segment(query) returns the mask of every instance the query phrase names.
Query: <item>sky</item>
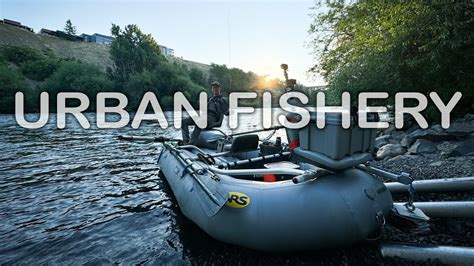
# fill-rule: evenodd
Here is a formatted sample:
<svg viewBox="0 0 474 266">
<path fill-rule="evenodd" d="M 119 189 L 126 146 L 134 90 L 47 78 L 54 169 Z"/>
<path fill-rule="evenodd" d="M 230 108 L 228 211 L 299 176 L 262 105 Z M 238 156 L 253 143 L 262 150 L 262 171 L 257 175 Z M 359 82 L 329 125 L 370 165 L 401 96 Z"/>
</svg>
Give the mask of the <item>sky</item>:
<svg viewBox="0 0 474 266">
<path fill-rule="evenodd" d="M 275 78 L 283 79 L 280 63 L 288 63 L 290 77 L 307 86 L 320 85 L 326 83 L 321 78 L 306 74 L 307 70 L 316 63 L 307 44 L 310 40 L 308 30 L 312 21 L 310 8 L 315 5 L 315 1 L 281 1 L 260 0 L 256 1 L 218 1 L 202 0 L 198 1 L 126 0 L 94 0 L 47 0 L 43 1 L 33 0 L 0 0 L 0 17 L 19 21 L 23 24 L 31 27 L 37 32 L 42 28 L 57 30 L 63 29 L 66 20 L 70 19 L 77 28 L 77 34 L 85 33 L 89 34 L 98 33 L 109 35 L 112 22 L 122 27 L 129 24 L 136 24 L 144 33 L 151 33 L 158 43 L 174 49 L 176 56 L 206 64 L 215 63 L 239 68 Z"/>
</svg>

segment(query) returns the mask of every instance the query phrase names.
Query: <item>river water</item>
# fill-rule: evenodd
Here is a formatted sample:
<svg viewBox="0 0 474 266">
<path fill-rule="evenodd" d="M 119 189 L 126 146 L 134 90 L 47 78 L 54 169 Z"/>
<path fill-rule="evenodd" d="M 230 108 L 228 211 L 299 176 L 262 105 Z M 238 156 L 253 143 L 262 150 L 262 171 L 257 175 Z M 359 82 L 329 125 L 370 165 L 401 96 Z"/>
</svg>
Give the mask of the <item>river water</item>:
<svg viewBox="0 0 474 266">
<path fill-rule="evenodd" d="M 119 141 L 116 136 L 123 134 L 148 136 L 165 135 L 169 137 L 180 137 L 180 132 L 173 128 L 163 130 L 154 123 L 143 123 L 139 129 L 124 128 L 120 129 L 83 129 L 70 117 L 65 129 L 57 130 L 55 115 L 51 114 L 49 123 L 41 129 L 31 130 L 19 127 L 12 115 L 0 115 L 0 264 L 81 264 L 86 263 L 97 264 L 122 263 L 127 264 L 146 263 L 163 265 L 236 263 L 241 264 L 301 264 L 323 262 L 368 263 L 380 260 L 374 248 L 365 246 L 326 251 L 285 254 L 262 253 L 222 243 L 208 236 L 182 215 L 166 182 L 159 175 L 159 169 L 156 163 L 162 144 Z M 260 121 L 249 114 L 241 118 L 239 131 L 257 129 Z M 87 114 L 90 121 L 94 126 L 94 114 Z M 225 125 L 223 131 L 232 132 Z M 283 136 L 283 132 L 277 132 L 277 136 Z"/>
</svg>

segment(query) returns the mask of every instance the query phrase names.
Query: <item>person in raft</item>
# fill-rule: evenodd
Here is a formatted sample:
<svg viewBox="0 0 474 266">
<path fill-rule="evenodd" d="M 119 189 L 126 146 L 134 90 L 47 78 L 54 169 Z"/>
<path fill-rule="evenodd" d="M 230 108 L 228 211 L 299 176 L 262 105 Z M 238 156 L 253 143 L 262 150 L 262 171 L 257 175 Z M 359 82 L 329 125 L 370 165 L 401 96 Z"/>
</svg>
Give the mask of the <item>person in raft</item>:
<svg viewBox="0 0 474 266">
<path fill-rule="evenodd" d="M 207 116 L 207 128 L 219 127 L 221 125 L 224 115 L 229 116 L 229 108 L 227 100 L 221 95 L 221 88 L 220 83 L 215 81 L 211 83 L 212 96 L 208 100 L 207 107 L 208 111 Z M 190 143 L 194 143 L 197 139 L 200 134 L 202 129 L 198 127 L 192 118 L 189 117 L 182 120 L 182 135 L 183 143 Z M 191 137 L 191 142 L 190 142 L 189 131 L 189 126 L 195 126 L 194 130 Z"/>
</svg>

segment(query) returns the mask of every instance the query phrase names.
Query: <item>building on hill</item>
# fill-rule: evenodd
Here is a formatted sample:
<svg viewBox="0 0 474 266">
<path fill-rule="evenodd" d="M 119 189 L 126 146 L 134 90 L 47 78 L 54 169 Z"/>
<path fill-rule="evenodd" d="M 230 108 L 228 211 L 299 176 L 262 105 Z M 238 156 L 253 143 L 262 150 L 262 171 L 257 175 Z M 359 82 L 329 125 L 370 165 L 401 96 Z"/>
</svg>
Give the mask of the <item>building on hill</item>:
<svg viewBox="0 0 474 266">
<path fill-rule="evenodd" d="M 83 41 L 86 42 L 92 42 L 91 37 L 93 36 L 86 34 L 81 34 L 80 37 L 82 37 Z"/>
<path fill-rule="evenodd" d="M 65 32 L 57 30 L 56 32 L 56 36 L 62 39 L 73 41 L 83 41 L 82 37 L 74 35 L 69 34 Z"/>
<path fill-rule="evenodd" d="M 42 34 L 47 35 L 54 36 L 58 37 L 56 35 L 56 32 L 55 31 L 43 28 L 42 28 L 39 33 Z"/>
<path fill-rule="evenodd" d="M 114 38 L 110 36 L 103 35 L 101 34 L 96 33 L 92 35 L 85 34 L 81 34 L 81 36 L 84 42 L 89 42 L 96 43 L 100 44 L 111 45 Z"/>
<path fill-rule="evenodd" d="M 47 29 L 42 28 L 39 33 L 45 35 L 47 35 L 56 37 L 67 40 L 74 41 L 83 41 L 83 38 L 79 36 L 73 35 L 71 35 L 59 30 L 55 31 Z"/>
<path fill-rule="evenodd" d="M 27 26 L 21 24 L 20 22 L 12 20 L 6 19 L 2 19 L 4 20 L 0 20 L 0 23 L 9 25 L 28 30 L 28 31 L 33 32 L 33 29 Z"/>
<path fill-rule="evenodd" d="M 174 49 L 166 47 L 167 46 L 159 45 L 159 48 L 162 54 L 166 56 L 174 56 Z"/>
</svg>

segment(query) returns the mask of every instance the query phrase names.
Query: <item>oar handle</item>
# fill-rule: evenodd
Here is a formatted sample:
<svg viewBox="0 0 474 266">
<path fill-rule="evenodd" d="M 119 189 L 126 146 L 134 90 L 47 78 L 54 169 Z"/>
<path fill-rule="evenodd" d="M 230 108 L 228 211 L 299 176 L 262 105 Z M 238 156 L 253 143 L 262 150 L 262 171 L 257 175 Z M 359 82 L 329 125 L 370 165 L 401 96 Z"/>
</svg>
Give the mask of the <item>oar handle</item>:
<svg viewBox="0 0 474 266">
<path fill-rule="evenodd" d="M 284 126 L 275 126 L 273 127 L 272 127 L 264 129 L 260 129 L 254 130 L 243 132 L 235 133 L 228 136 L 234 136 L 245 135 L 245 134 L 261 132 L 266 131 L 276 130 L 284 128 Z"/>
<path fill-rule="evenodd" d="M 307 171 L 303 174 L 293 177 L 292 180 L 294 184 L 298 184 L 304 182 L 324 176 L 330 174 L 330 172 L 322 169 L 316 171 L 314 170 L 309 170 Z"/>
</svg>

